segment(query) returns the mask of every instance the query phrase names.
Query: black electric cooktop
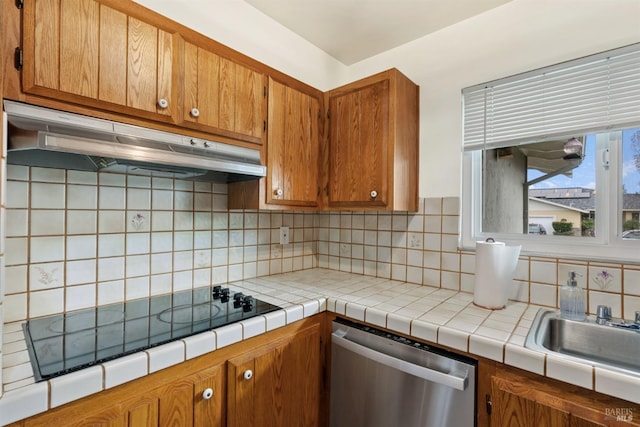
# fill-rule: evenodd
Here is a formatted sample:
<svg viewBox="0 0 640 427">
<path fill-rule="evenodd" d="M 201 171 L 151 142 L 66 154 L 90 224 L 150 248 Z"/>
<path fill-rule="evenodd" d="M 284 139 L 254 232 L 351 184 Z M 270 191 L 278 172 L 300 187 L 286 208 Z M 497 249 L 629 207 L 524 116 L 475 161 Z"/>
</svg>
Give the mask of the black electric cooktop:
<svg viewBox="0 0 640 427">
<path fill-rule="evenodd" d="M 29 320 L 23 326 L 36 381 L 41 381 L 178 339 L 280 309 L 279 307 L 232 290 L 217 286 L 213 288 L 202 288 L 81 310 Z"/>
</svg>

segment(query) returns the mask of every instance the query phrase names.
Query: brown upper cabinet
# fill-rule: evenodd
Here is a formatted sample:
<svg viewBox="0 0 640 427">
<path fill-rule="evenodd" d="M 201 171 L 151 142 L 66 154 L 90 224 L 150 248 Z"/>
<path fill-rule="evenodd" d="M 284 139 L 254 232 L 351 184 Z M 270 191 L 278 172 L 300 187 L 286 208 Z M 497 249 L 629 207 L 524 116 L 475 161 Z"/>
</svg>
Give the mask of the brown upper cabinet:
<svg viewBox="0 0 640 427">
<path fill-rule="evenodd" d="M 309 89 L 303 91 L 270 77 L 268 96 L 268 123 L 266 153 L 267 177 L 259 181 L 242 182 L 230 184 L 229 193 L 229 204 L 230 208 L 273 209 L 304 208 L 315 208 L 319 207 L 321 118 L 321 92 Z"/>
<path fill-rule="evenodd" d="M 28 0 L 24 2 L 22 38 L 23 54 L 22 88 L 24 93 L 140 118 L 173 124 L 245 143 L 263 144 L 266 125 L 266 74 L 230 58 L 231 49 L 224 49 L 225 57 L 216 52 L 217 43 L 186 30 L 181 32 L 174 22 L 164 19 L 154 19 L 152 14 L 146 21 L 141 8 L 129 2 L 86 0 Z"/>
<path fill-rule="evenodd" d="M 6 58 L 21 44 L 22 71 L 18 71 L 5 60 L 4 93 L 7 98 L 167 130 L 184 129 L 203 138 L 216 138 L 243 146 L 261 146 L 267 177 L 258 181 L 229 184 L 229 207 L 259 209 L 391 210 L 416 211 L 418 204 L 418 106 L 419 88 L 395 68 L 324 93 L 144 8 L 132 1 L 106 0 L 25 0 L 22 13 L 11 2 L 3 3 L 3 46 Z"/>
<path fill-rule="evenodd" d="M 300 206 L 318 206 L 320 131 L 320 98 L 302 92 L 270 78 L 269 85 L 269 122 L 267 156 L 267 168 L 269 172 L 267 178 L 267 203 L 281 203 Z"/>
<path fill-rule="evenodd" d="M 220 56 L 207 49 L 184 41 L 183 124 L 190 126 L 194 124 L 206 131 L 210 131 L 261 145 L 265 128 L 266 82 L 264 74 L 258 72 Z"/>
<path fill-rule="evenodd" d="M 176 110 L 176 99 L 173 68 L 176 52 L 176 35 L 162 30 L 154 25 L 92 0 L 40 0 L 24 2 L 23 35 L 24 62 L 22 80 L 23 92 L 162 121 L 172 121 Z"/>
<path fill-rule="evenodd" d="M 418 154 L 419 88 L 398 70 L 392 69 L 329 91 L 329 120 L 328 169 L 326 179 L 327 207 L 331 209 L 361 209 L 418 211 Z"/>
</svg>

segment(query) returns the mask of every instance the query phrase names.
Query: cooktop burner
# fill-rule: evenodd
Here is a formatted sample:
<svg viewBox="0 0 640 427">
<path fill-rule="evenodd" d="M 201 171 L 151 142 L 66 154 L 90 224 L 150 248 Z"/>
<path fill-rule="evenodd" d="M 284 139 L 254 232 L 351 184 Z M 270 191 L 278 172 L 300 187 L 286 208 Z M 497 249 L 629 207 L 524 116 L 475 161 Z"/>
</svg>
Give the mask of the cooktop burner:
<svg viewBox="0 0 640 427">
<path fill-rule="evenodd" d="M 218 285 L 212 288 L 202 288 L 81 310 L 29 320 L 23 326 L 36 381 L 42 381 L 96 364 L 178 339 L 280 309 L 279 307 Z"/>
</svg>

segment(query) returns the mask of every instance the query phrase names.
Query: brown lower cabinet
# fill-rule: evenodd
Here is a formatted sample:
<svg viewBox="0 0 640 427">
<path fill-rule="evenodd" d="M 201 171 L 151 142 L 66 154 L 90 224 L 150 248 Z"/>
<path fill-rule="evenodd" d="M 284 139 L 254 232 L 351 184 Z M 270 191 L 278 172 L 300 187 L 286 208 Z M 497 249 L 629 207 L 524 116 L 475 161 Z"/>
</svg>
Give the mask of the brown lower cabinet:
<svg viewBox="0 0 640 427">
<path fill-rule="evenodd" d="M 608 426 L 640 426 L 640 405 L 604 395 L 579 387 L 557 381 L 496 363 L 491 374 L 485 373 L 485 378 L 490 378 L 490 385 L 486 395 L 478 395 L 480 411 L 490 409 L 489 426 L 494 427 L 585 427 Z"/>
<path fill-rule="evenodd" d="M 16 426 L 101 426 L 118 427 L 197 426 L 224 426 L 223 404 L 224 400 L 224 381 L 225 367 L 222 363 L 177 380 L 172 374 L 169 378 L 154 378 L 155 384 L 166 383 L 154 388 L 154 383 L 140 384 L 136 381 L 109 391 L 74 402 L 14 424 Z M 203 399 L 203 391 L 210 387 L 214 392 L 210 399 Z"/>
<path fill-rule="evenodd" d="M 231 427 L 296 426 L 314 427 L 319 425 L 320 413 L 320 376 L 317 371 L 320 364 L 320 325 L 314 325 L 301 331 L 295 336 L 288 337 L 256 350 L 239 356 L 228 361 L 227 425 Z"/>
<path fill-rule="evenodd" d="M 336 315 L 321 313 L 286 326 L 122 385 L 65 405 L 16 423 L 12 427 L 53 426 L 103 426 L 154 427 L 158 426 L 301 427 L 324 427 L 328 425 L 328 408 L 330 350 L 327 345 L 330 335 L 330 322 Z M 477 427 L 542 427 L 640 426 L 640 405 L 598 393 L 478 357 L 478 386 Z M 203 392 L 208 389 L 212 391 L 210 399 L 204 399 Z"/>
<path fill-rule="evenodd" d="M 266 426 L 283 427 L 324 425 L 326 412 L 326 392 L 323 388 L 326 383 L 323 379 L 326 348 L 323 337 L 327 316 L 323 313 L 289 325 L 119 386 L 48 411 L 13 424 L 14 427 L 55 426 L 161 427 Z M 204 391 L 211 389 L 210 398 L 205 398 Z"/>
</svg>

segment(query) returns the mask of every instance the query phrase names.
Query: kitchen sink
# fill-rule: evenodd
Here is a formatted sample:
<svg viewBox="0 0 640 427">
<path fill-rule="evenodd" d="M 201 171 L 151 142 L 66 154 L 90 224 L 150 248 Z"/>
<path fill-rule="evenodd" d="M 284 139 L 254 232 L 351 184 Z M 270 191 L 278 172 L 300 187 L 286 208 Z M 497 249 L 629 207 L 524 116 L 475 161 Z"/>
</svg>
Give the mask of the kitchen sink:
<svg viewBox="0 0 640 427">
<path fill-rule="evenodd" d="M 621 371 L 635 375 L 640 375 L 640 330 L 638 325 L 620 320 L 607 321 L 603 324 L 596 323 L 596 316 L 587 316 L 586 321 L 574 321 L 561 318 L 559 311 L 544 309 L 540 309 L 535 318 L 525 342 L 525 347 L 561 357 L 585 362 L 593 365 Z"/>
</svg>

